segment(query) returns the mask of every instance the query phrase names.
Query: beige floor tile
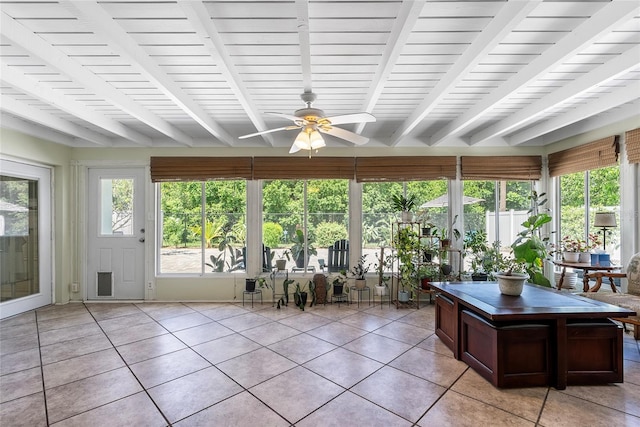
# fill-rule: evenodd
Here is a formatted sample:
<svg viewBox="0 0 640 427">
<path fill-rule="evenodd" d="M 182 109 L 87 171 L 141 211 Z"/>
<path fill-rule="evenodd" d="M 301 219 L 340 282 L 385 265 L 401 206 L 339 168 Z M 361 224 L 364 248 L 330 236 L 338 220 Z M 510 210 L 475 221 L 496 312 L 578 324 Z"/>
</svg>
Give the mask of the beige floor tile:
<svg viewBox="0 0 640 427">
<path fill-rule="evenodd" d="M 171 332 L 175 332 L 181 330 L 186 329 L 204 324 L 213 322 L 211 319 L 201 314 L 196 312 L 191 313 L 162 320 L 158 322 L 164 327 Z"/>
<path fill-rule="evenodd" d="M 32 349 L 37 349 L 39 345 L 38 339 L 38 335 L 21 335 L 13 338 L 3 339 L 0 346 L 0 355 L 5 355 L 24 351 Z"/>
<path fill-rule="evenodd" d="M 227 318 L 217 321 L 222 325 L 228 328 L 237 332 L 240 332 L 267 324 L 272 323 L 272 321 L 264 318 L 264 317 L 254 313 L 247 313 Z"/>
<path fill-rule="evenodd" d="M 44 379 L 45 389 L 48 389 L 116 369 L 125 366 L 125 364 L 114 348 L 109 349 L 103 350 L 64 360 L 46 365 L 42 368 Z"/>
<path fill-rule="evenodd" d="M 138 309 L 136 313 L 102 320 L 99 320 L 98 323 L 103 330 L 107 333 L 121 329 L 126 329 L 131 327 L 138 326 L 148 323 L 154 323 L 155 321 L 145 313 Z"/>
<path fill-rule="evenodd" d="M 397 321 L 379 328 L 373 332 L 373 333 L 404 342 L 408 344 L 415 345 L 419 343 L 429 336 L 434 334 L 434 330 L 430 330 Z"/>
<path fill-rule="evenodd" d="M 43 346 L 64 342 L 79 338 L 97 334 L 103 334 L 103 332 L 99 326 L 95 323 L 88 323 L 44 332 L 40 332 L 40 345 Z"/>
<path fill-rule="evenodd" d="M 302 367 L 297 367 L 252 388 L 251 393 L 291 423 L 295 423 L 344 391 L 341 387 Z"/>
<path fill-rule="evenodd" d="M 215 367 L 211 367 L 193 373 L 150 389 L 149 394 L 165 416 L 172 423 L 179 421 L 242 391 L 241 387 L 228 378 Z"/>
<path fill-rule="evenodd" d="M 185 344 L 173 335 L 169 334 L 165 334 L 117 347 L 117 350 L 126 363 L 130 365 L 146 360 L 150 359 L 186 348 Z"/>
<path fill-rule="evenodd" d="M 288 317 L 295 316 L 301 313 L 299 309 L 293 305 L 287 307 L 283 307 L 279 309 L 269 306 L 265 309 L 256 313 L 261 316 L 271 320 L 278 321 L 288 318 Z M 265 303 L 266 306 L 266 300 Z"/>
<path fill-rule="evenodd" d="M 462 375 L 465 370 L 470 369 L 464 362 L 426 350 L 415 347 L 391 362 L 390 365 L 406 372 L 412 374 L 445 387 L 449 387 Z"/>
<path fill-rule="evenodd" d="M 161 335 L 169 333 L 168 331 L 160 325 L 155 322 L 150 323 L 146 323 L 106 332 L 107 335 L 112 342 L 116 347 L 126 344 Z"/>
<path fill-rule="evenodd" d="M 296 424 L 296 426 L 301 427 L 323 426 L 324 427 L 341 427 L 345 425 L 345 422 L 352 426 L 385 427 L 392 427 L 411 426 L 411 423 L 392 413 L 350 392 L 345 392 Z"/>
<path fill-rule="evenodd" d="M 311 313 L 302 313 L 287 317 L 278 321 L 278 323 L 297 329 L 299 331 L 305 332 L 319 327 L 327 324 L 331 322 L 331 320 L 325 317 Z"/>
<path fill-rule="evenodd" d="M 192 348 L 211 363 L 216 364 L 255 350 L 261 347 L 260 345 L 238 334 L 234 334 L 195 346 Z"/>
<path fill-rule="evenodd" d="M 130 303 L 122 303 L 118 304 L 86 304 L 87 308 L 95 319 L 98 321 L 144 313 L 135 305 Z"/>
<path fill-rule="evenodd" d="M 191 373 L 197 371 L 210 367 L 210 364 L 201 356 L 191 349 L 187 348 L 178 351 L 160 356 L 137 363 L 129 366 L 131 370 L 146 389 L 175 379 Z"/>
<path fill-rule="evenodd" d="M 338 348 L 307 363 L 303 366 L 345 388 L 349 388 L 382 367 L 382 364 L 373 360 L 347 350 L 342 348 Z"/>
<path fill-rule="evenodd" d="M 44 365 L 84 355 L 85 354 L 107 349 L 112 348 L 112 344 L 103 333 L 99 333 L 67 341 L 57 343 L 41 347 L 41 352 L 42 362 Z"/>
<path fill-rule="evenodd" d="M 38 331 L 37 329 L 37 325 L 35 321 L 31 321 L 19 324 L 9 327 L 4 327 L 0 328 L 0 340 L 4 340 L 14 338 L 25 335 L 37 336 Z"/>
<path fill-rule="evenodd" d="M 214 426 L 239 427 L 251 426 L 270 427 L 282 427 L 289 426 L 289 423 L 253 396 L 247 392 L 242 392 L 191 416 L 173 425 L 176 427 L 203 427 Z"/>
<path fill-rule="evenodd" d="M 418 344 L 417 347 L 425 349 L 445 356 L 453 358 L 453 353 L 440 339 L 437 335 L 434 334 L 429 336 Z"/>
<path fill-rule="evenodd" d="M 640 385 L 640 362 L 635 362 L 635 361 L 624 359 L 624 379 L 625 383 L 631 383 L 636 385 Z"/>
<path fill-rule="evenodd" d="M 336 348 L 336 346 L 318 338 L 305 334 L 300 334 L 295 336 L 273 344 L 268 347 L 272 350 L 297 363 L 301 364 L 313 359 Z"/>
<path fill-rule="evenodd" d="M 52 427 L 71 427 L 100 426 L 119 427 L 140 426 L 159 427 L 166 426 L 167 422 L 146 393 L 142 392 L 135 394 L 66 419 L 52 425 Z"/>
<path fill-rule="evenodd" d="M 382 336 L 374 334 L 367 334 L 343 346 L 346 349 L 375 360 L 382 363 L 388 363 L 413 347 L 411 345 Z"/>
<path fill-rule="evenodd" d="M 624 383 L 593 386 L 571 386 L 561 392 L 580 399 L 584 402 L 591 402 L 598 405 L 603 405 L 640 418 L 640 386 L 629 382 Z"/>
<path fill-rule="evenodd" d="M 594 427 L 627 426 L 640 426 L 640 418 L 598 404 L 588 403 L 578 397 L 570 396 L 569 394 L 551 389 L 546 400 L 539 422 L 541 426 L 551 427 L 560 425 L 570 427 L 581 427 L 585 426 Z"/>
<path fill-rule="evenodd" d="M 0 356 L 0 364 L 1 374 L 4 375 L 40 366 L 40 351 L 37 347 L 32 349 L 21 351 Z"/>
<path fill-rule="evenodd" d="M 340 323 L 346 324 L 369 332 L 373 331 L 382 327 L 390 323 L 392 320 L 370 314 L 360 312 L 353 315 L 345 317 L 340 319 Z"/>
<path fill-rule="evenodd" d="M 147 314 L 155 320 L 159 322 L 163 320 L 167 320 L 171 318 L 182 316 L 195 313 L 196 311 L 182 304 L 176 304 L 172 305 L 163 307 L 156 309 L 146 311 Z"/>
<path fill-rule="evenodd" d="M 90 313 L 88 313 L 85 309 L 77 314 L 66 316 L 53 318 L 42 320 L 38 319 L 38 329 L 40 332 L 44 332 L 56 329 L 60 329 L 89 323 L 93 324 L 94 320 Z"/>
<path fill-rule="evenodd" d="M 88 312 L 84 304 L 80 303 L 71 303 L 63 305 L 52 305 L 41 308 L 36 310 L 36 315 L 38 322 L 58 318 L 70 316 L 75 316 L 79 314 L 87 314 Z"/>
<path fill-rule="evenodd" d="M 42 375 L 40 367 L 33 368 L 1 376 L 0 379 L 0 402 L 6 402 L 36 393 L 42 392 Z"/>
<path fill-rule="evenodd" d="M 336 345 L 340 346 L 352 341 L 368 333 L 361 329 L 340 323 L 334 322 L 309 331 L 307 332 L 308 334 L 324 340 Z"/>
<path fill-rule="evenodd" d="M 297 366 L 297 364 L 266 348 L 262 348 L 257 350 L 237 357 L 216 365 L 220 370 L 242 386 L 247 389 L 280 374 Z"/>
<path fill-rule="evenodd" d="M 47 390 L 47 405 L 50 424 L 54 423 L 142 391 L 140 384 L 126 367 L 114 370 Z"/>
<path fill-rule="evenodd" d="M 496 388 L 474 371 L 469 368 L 456 383 L 450 388 L 459 393 L 504 410 L 515 414 L 530 421 L 536 422 L 543 406 L 547 393 L 547 387 L 500 389 Z"/>
<path fill-rule="evenodd" d="M 387 366 L 379 370 L 353 387 L 350 391 L 412 422 L 417 422 L 438 398 L 446 392 L 446 388 L 437 385 L 399 370 Z"/>
<path fill-rule="evenodd" d="M 353 309 L 351 304 L 344 304 L 339 304 L 341 305 L 333 304 L 321 305 L 308 309 L 308 312 L 314 314 L 319 315 L 334 321 L 341 319 L 345 317 L 350 316 L 357 313 L 359 311 L 354 308 Z"/>
<path fill-rule="evenodd" d="M 44 393 L 40 392 L 0 404 L 0 423 L 4 426 L 18 426 L 41 427 L 47 426 L 44 397 Z"/>
<path fill-rule="evenodd" d="M 241 315 L 249 313 L 249 311 L 237 306 L 228 304 L 223 306 L 222 306 L 203 311 L 201 313 L 210 318 L 217 321 Z"/>
<path fill-rule="evenodd" d="M 206 324 L 175 332 L 174 335 L 188 346 L 193 346 L 217 339 L 228 335 L 235 334 L 232 330 L 212 321 L 212 322 Z"/>
<path fill-rule="evenodd" d="M 23 313 L 0 320 L 0 330 L 13 327 L 24 324 L 32 324 L 36 322 L 36 318 L 35 311 L 31 311 Z"/>
<path fill-rule="evenodd" d="M 462 395 L 452 391 L 449 391 L 419 420 L 418 425 L 423 427 L 440 425 L 445 426 L 468 427 L 489 426 L 493 427 L 512 426 L 534 427 L 535 423 L 516 416 L 510 413 Z"/>
<path fill-rule="evenodd" d="M 262 345 L 266 346 L 300 334 L 299 330 L 281 324 L 277 322 L 270 322 L 267 324 L 263 325 L 243 331 L 241 334 L 246 337 Z"/>
</svg>

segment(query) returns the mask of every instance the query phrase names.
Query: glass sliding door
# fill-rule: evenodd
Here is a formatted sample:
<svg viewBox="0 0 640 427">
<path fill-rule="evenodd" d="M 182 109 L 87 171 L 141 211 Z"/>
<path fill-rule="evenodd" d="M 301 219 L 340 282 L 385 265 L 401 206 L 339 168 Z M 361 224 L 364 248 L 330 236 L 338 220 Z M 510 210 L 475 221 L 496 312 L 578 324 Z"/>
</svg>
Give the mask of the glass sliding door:
<svg viewBox="0 0 640 427">
<path fill-rule="evenodd" d="M 0 317 L 6 317 L 48 304 L 52 303 L 51 288 L 51 255 L 50 228 L 50 169 L 5 160 L 0 160 L 0 245 Z"/>
</svg>

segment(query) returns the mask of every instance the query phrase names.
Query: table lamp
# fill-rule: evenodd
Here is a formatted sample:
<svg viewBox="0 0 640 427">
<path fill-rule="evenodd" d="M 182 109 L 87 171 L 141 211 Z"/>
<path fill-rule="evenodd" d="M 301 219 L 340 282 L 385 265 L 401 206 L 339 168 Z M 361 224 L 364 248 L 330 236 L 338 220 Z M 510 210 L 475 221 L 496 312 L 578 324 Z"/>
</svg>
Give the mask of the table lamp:
<svg viewBox="0 0 640 427">
<path fill-rule="evenodd" d="M 602 228 L 603 238 L 603 249 L 606 250 L 606 237 L 608 228 L 613 228 L 617 227 L 615 212 L 596 212 L 594 220 L 594 227 Z"/>
</svg>

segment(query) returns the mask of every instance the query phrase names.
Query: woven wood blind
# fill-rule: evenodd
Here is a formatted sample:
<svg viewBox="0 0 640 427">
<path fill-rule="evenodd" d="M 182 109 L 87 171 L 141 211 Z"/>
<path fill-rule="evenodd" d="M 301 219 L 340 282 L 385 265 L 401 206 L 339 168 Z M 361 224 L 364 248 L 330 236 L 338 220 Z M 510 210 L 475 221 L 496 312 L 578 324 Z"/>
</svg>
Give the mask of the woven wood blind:
<svg viewBox="0 0 640 427">
<path fill-rule="evenodd" d="M 619 147 L 618 136 L 611 136 L 583 145 L 554 153 L 549 154 L 549 172 L 550 176 L 557 176 L 590 170 L 614 165 L 618 162 Z"/>
<path fill-rule="evenodd" d="M 625 145 L 627 154 L 627 158 L 629 163 L 640 163 L 640 128 L 638 128 L 633 130 L 625 132 Z"/>
<path fill-rule="evenodd" d="M 538 180 L 541 178 L 542 162 L 542 157 L 533 155 L 531 156 L 461 156 L 461 173 L 462 179 L 473 180 Z"/>
<path fill-rule="evenodd" d="M 454 179 L 456 176 L 456 156 L 435 156 L 431 157 L 423 156 L 413 156 L 411 157 L 360 157 L 356 158 L 356 178 L 357 182 L 411 181 L 424 180 L 430 180 L 448 178 Z"/>
<path fill-rule="evenodd" d="M 354 179 L 355 159 L 352 157 L 255 157 L 253 164 L 253 179 Z"/>
<path fill-rule="evenodd" d="M 151 176 L 152 182 L 185 181 L 204 181 L 216 179 L 251 179 L 252 173 L 252 157 L 151 157 L 150 162 Z"/>
</svg>

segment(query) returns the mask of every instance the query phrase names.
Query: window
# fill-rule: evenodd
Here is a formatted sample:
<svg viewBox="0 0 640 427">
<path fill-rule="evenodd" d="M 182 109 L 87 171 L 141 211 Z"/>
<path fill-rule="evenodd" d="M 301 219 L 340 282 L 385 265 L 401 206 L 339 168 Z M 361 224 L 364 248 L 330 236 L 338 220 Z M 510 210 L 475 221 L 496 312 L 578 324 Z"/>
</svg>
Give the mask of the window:
<svg viewBox="0 0 640 427">
<path fill-rule="evenodd" d="M 287 259 L 287 269 L 291 271 L 309 271 L 318 271 L 328 263 L 328 249 L 335 241 L 348 238 L 349 181 L 345 179 L 327 179 L 325 180 L 265 180 L 263 184 L 263 245 L 271 251 L 275 259 Z"/>
<path fill-rule="evenodd" d="M 160 232 L 161 244 L 158 269 L 159 273 L 181 273 L 196 274 L 244 271 L 245 267 L 246 223 L 246 180 L 220 180 L 203 182 L 164 182 L 160 184 L 161 228 Z"/>
</svg>

